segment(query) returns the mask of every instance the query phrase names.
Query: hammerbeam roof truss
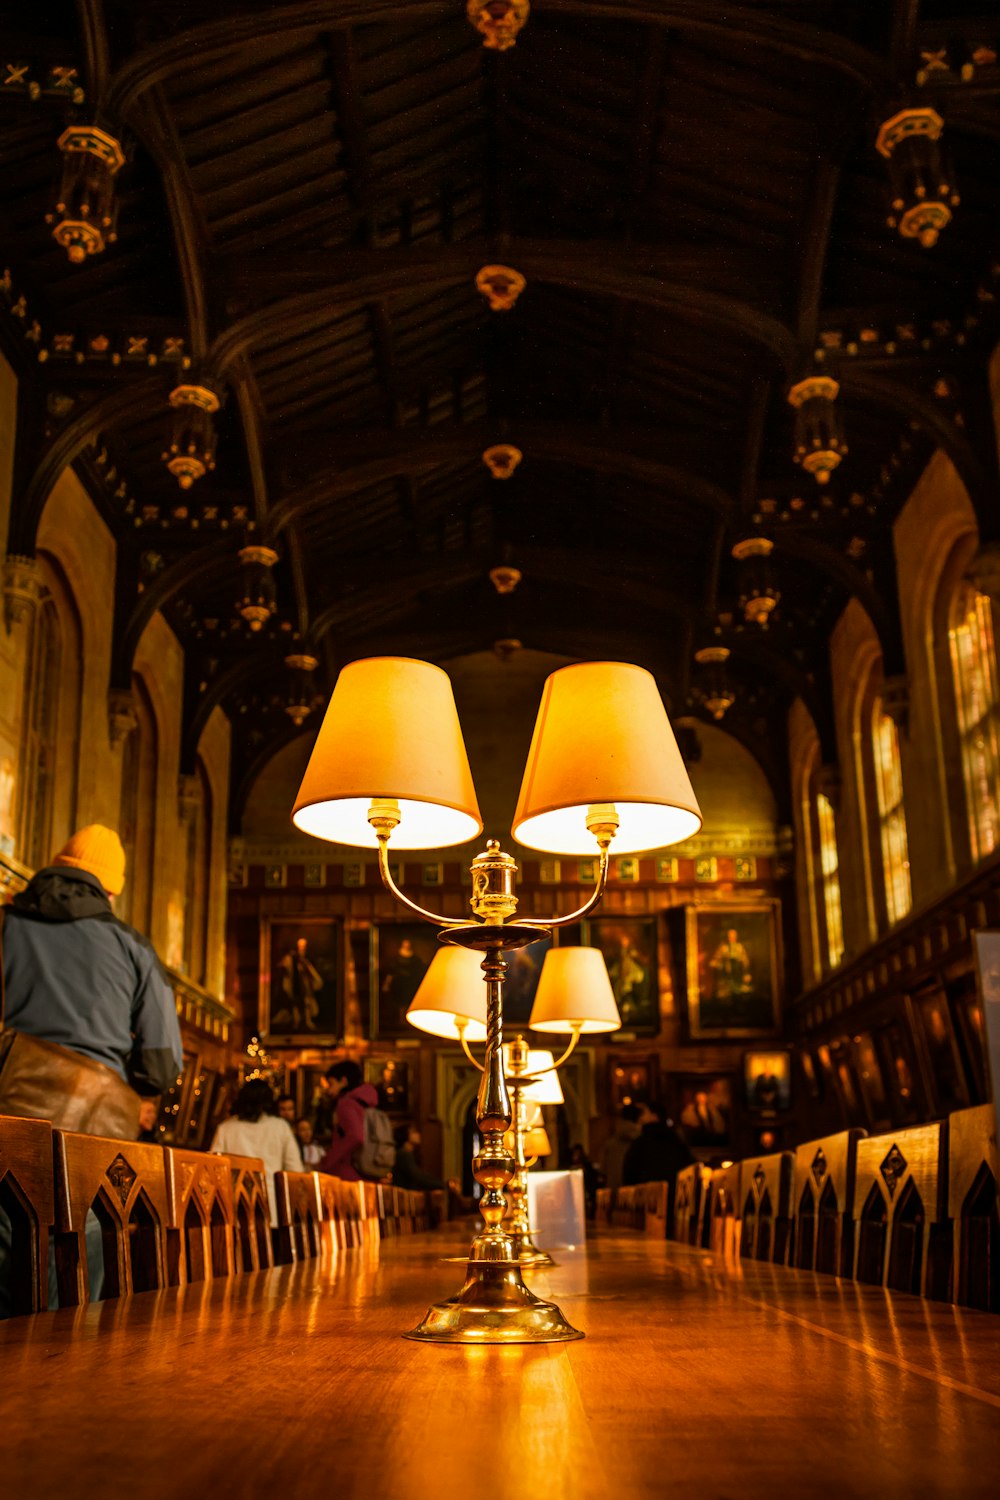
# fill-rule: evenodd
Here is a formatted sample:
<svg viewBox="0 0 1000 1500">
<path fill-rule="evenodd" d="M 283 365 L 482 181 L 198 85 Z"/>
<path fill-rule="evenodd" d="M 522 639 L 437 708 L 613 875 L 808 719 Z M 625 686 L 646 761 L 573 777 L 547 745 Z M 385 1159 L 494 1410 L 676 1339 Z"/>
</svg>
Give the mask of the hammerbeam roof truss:
<svg viewBox="0 0 1000 1500">
<path fill-rule="evenodd" d="M 31 33 L 12 4 L 0 64 L 0 191 L 4 199 L 5 341 L 24 373 L 12 550 L 29 552 L 47 491 L 60 466 L 75 461 L 120 537 L 116 675 L 126 682 L 137 637 L 152 608 L 164 607 L 191 649 L 190 725 L 200 725 L 213 698 L 235 711 L 252 689 L 255 756 L 279 725 L 285 655 L 293 645 L 318 652 L 324 673 L 373 642 L 409 641 L 442 658 L 506 636 L 572 654 L 593 648 L 595 625 L 657 672 L 677 708 L 690 691 L 690 652 L 720 627 L 731 644 L 745 735 L 802 692 L 832 756 L 824 647 L 831 623 L 852 592 L 870 609 L 890 670 L 902 668 L 889 539 L 892 517 L 934 445 L 949 451 L 988 530 L 995 529 L 996 463 L 979 429 L 997 283 L 994 197 L 1000 147 L 997 64 L 986 18 L 942 21 L 934 4 L 738 3 L 721 12 L 696 0 L 538 0 L 514 50 L 485 52 L 457 0 L 325 0 L 203 6 L 168 0 L 59 0 Z M 931 252 L 887 228 L 884 167 L 873 146 L 878 121 L 918 91 L 941 111 L 963 204 Z M 43 220 L 59 178 L 56 138 L 70 119 L 94 120 L 126 142 L 117 242 L 81 266 L 70 266 Z M 825 494 L 793 467 L 788 387 L 818 360 L 837 380 L 850 453 Z M 183 497 L 161 463 L 172 383 L 205 376 L 223 391 L 216 470 Z M 773 535 L 781 603 L 767 639 L 740 625 L 732 544 L 759 525 Z M 239 546 L 255 538 L 277 547 L 278 612 L 253 639 L 234 613 Z M 528 283 L 514 310 L 493 313 L 473 285 L 478 268 L 493 261 L 516 266 Z M 492 479 L 480 454 L 496 442 L 513 442 L 525 455 L 512 479 Z M 525 574 L 511 601 L 498 601 L 485 574 L 505 558 Z M 237 669 L 250 651 L 261 661 L 256 679 Z"/>
</svg>

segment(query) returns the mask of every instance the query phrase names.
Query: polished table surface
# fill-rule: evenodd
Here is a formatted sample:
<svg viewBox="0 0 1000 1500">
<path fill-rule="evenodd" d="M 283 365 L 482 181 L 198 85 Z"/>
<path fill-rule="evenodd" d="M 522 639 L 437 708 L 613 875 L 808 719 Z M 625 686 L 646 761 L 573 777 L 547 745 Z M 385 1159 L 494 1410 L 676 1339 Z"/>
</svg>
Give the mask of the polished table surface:
<svg viewBox="0 0 1000 1500">
<path fill-rule="evenodd" d="M 134 1495 L 138 1500 L 367 1497 L 374 1500 L 557 1500 L 684 1495 L 689 1500 L 832 1496 L 991 1496 L 1000 1495 L 1000 1319 L 825 1277 L 752 1264 L 728 1270 L 714 1256 L 626 1233 L 600 1234 L 584 1252 L 562 1253 L 559 1267 L 529 1275 L 533 1290 L 556 1299 L 587 1339 L 548 1347 L 473 1348 L 429 1346 L 400 1338 L 432 1301 L 456 1290 L 463 1268 L 440 1261 L 468 1244 L 453 1233 L 410 1236 L 324 1261 L 0 1324 L 0 1490 L 21 1500 Z"/>
</svg>

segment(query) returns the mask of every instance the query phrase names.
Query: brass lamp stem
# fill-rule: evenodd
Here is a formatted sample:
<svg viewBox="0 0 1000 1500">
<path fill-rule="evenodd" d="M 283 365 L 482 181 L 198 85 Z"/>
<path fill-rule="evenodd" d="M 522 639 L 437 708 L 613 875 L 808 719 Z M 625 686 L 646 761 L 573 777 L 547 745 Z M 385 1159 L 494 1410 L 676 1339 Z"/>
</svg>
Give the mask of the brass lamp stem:
<svg viewBox="0 0 1000 1500">
<path fill-rule="evenodd" d="M 524 918 L 519 920 L 521 925 L 538 929 L 552 929 L 566 926 L 578 921 L 587 915 L 598 905 L 604 893 L 609 873 L 609 855 L 607 844 L 600 848 L 598 878 L 594 890 L 586 902 L 578 909 L 566 915 L 540 919 L 534 918 Z"/>
<path fill-rule="evenodd" d="M 390 870 L 388 854 L 388 844 L 394 825 L 386 827 L 377 821 L 374 814 L 379 804 L 373 803 L 369 821 L 375 829 L 378 842 L 378 860 L 380 876 L 384 885 L 399 902 L 414 914 L 440 928 L 450 928 L 464 925 L 460 919 L 448 918 L 438 913 L 434 913 L 421 907 L 410 899 L 396 884 Z"/>
</svg>

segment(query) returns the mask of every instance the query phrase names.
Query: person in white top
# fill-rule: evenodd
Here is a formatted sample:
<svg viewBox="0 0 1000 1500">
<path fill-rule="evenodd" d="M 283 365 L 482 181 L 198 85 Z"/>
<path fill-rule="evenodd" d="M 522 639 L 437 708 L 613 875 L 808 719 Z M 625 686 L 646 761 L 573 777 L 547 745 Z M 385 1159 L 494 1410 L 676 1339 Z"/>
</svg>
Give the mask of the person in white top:
<svg viewBox="0 0 1000 1500">
<path fill-rule="evenodd" d="M 244 1083 L 236 1097 L 231 1118 L 221 1123 L 215 1133 L 210 1149 L 214 1153 L 258 1157 L 264 1164 L 272 1227 L 277 1224 L 274 1173 L 278 1171 L 303 1171 L 303 1163 L 298 1143 L 289 1124 L 275 1115 L 275 1098 L 269 1086 L 262 1078 Z"/>
</svg>

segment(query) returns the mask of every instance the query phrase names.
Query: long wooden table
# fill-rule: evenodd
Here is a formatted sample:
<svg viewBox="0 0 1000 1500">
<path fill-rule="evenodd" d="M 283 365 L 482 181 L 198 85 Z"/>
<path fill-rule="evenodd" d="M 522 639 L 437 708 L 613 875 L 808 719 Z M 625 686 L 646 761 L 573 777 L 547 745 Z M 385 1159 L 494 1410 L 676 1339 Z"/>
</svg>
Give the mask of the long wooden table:
<svg viewBox="0 0 1000 1500">
<path fill-rule="evenodd" d="M 595 1500 L 682 1495 L 692 1500 L 774 1500 L 779 1497 L 997 1496 L 1000 1485 L 1000 1319 L 825 1277 L 753 1264 L 728 1270 L 707 1254 L 621 1232 L 601 1236 L 551 1270 L 530 1274 L 533 1289 L 556 1299 L 587 1339 L 562 1346 L 494 1348 L 432 1347 L 402 1339 L 431 1301 L 456 1290 L 462 1267 L 440 1261 L 468 1243 L 438 1234 L 407 1237 L 318 1262 L 0 1324 L 0 1473 L 3 1492 L 20 1500 L 134 1496 L 139 1500 L 258 1500 L 361 1500 Z"/>
</svg>

